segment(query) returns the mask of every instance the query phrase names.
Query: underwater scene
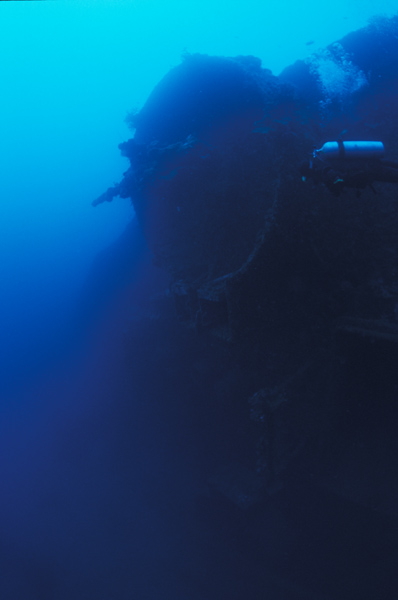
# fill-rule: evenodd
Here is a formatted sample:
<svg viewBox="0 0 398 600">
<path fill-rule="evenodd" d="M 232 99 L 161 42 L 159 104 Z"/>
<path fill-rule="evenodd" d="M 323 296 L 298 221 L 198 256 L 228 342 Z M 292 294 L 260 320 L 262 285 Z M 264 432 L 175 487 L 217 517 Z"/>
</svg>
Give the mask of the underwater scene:
<svg viewBox="0 0 398 600">
<path fill-rule="evenodd" d="M 398 595 L 398 8 L 393 0 L 337 0 L 333 3 L 202 0 L 3 0 L 0 11 L 0 600 L 394 600 Z"/>
</svg>

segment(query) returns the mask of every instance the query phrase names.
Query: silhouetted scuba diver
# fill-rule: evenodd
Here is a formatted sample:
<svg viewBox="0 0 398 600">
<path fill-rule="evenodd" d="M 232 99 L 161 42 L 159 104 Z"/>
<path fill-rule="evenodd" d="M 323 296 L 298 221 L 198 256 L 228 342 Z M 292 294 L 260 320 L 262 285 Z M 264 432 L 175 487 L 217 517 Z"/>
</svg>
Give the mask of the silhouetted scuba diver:
<svg viewBox="0 0 398 600">
<path fill-rule="evenodd" d="M 325 143 L 319 150 L 315 150 L 310 160 L 300 166 L 300 171 L 303 180 L 312 179 L 316 184 L 320 183 L 325 185 L 333 195 L 339 196 L 345 188 L 354 188 L 359 196 L 361 190 L 370 187 L 375 194 L 376 190 L 372 187 L 374 182 L 398 183 L 398 162 L 383 160 L 384 150 L 383 142 L 365 141 L 338 141 Z"/>
</svg>

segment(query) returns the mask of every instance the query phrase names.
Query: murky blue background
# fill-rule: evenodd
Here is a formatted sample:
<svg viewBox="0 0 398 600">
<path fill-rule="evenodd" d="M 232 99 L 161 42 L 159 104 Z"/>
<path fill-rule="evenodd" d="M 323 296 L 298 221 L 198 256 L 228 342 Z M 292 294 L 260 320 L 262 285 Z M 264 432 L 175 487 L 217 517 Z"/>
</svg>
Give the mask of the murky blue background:
<svg viewBox="0 0 398 600">
<path fill-rule="evenodd" d="M 122 300 L 116 298 L 98 327 L 102 333 L 91 330 L 90 351 L 86 351 L 86 340 L 79 345 L 79 327 L 84 331 L 90 305 L 75 319 L 91 265 L 98 254 L 119 238 L 134 216 L 128 200 L 119 199 L 93 208 L 90 202 L 118 180 L 129 165 L 119 154 L 118 144 L 132 135 L 124 121 L 129 111 L 140 108 L 157 82 L 177 63 L 185 51 L 227 56 L 255 55 L 276 75 L 289 64 L 365 25 L 371 16 L 395 14 L 396 1 L 338 0 L 332 2 L 284 0 L 272 3 L 261 0 L 198 0 L 16 1 L 0 3 L 0 471 L 0 558 L 1 574 L 0 595 L 4 600 L 125 599 L 132 565 L 126 562 L 121 539 L 138 537 L 136 568 L 163 559 L 161 571 L 164 581 L 168 570 L 165 556 L 174 523 L 164 522 L 154 508 L 158 500 L 154 486 L 151 497 L 144 496 L 139 481 L 148 474 L 142 463 L 132 474 L 129 458 L 140 451 L 140 434 L 128 445 L 117 427 L 107 429 L 106 424 L 124 413 L 123 376 L 118 380 L 119 358 L 113 332 L 124 329 Z M 161 598 L 160 590 L 152 580 L 136 596 L 138 600 Z M 95 348 L 95 334 L 107 348 Z M 74 349 L 62 358 L 64 345 Z M 167 480 L 167 458 L 162 473 Z M 68 339 L 73 327 L 73 343 Z"/>
</svg>

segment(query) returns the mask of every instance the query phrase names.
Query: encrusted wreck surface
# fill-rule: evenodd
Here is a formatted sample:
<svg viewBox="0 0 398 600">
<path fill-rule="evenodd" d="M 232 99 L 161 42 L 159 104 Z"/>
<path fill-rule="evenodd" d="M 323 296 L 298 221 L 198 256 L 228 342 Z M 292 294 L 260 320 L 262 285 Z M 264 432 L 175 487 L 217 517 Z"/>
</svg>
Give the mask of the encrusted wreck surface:
<svg viewBox="0 0 398 600">
<path fill-rule="evenodd" d="M 160 374 L 165 355 L 184 356 L 184 360 L 175 360 L 167 373 L 183 397 L 190 390 L 191 413 L 200 424 L 205 441 L 193 436 L 202 452 L 208 499 L 218 497 L 247 512 L 247 528 L 260 557 L 274 554 L 267 542 L 267 517 L 277 506 L 287 519 L 303 519 L 311 532 L 319 530 L 322 560 L 308 549 L 308 566 L 296 543 L 287 561 L 278 547 L 273 556 L 288 598 L 375 598 L 381 580 L 395 581 L 392 565 L 398 556 L 398 545 L 387 531 L 396 531 L 398 515 L 396 429 L 398 413 L 396 360 L 398 356 L 398 232 L 397 186 L 377 183 L 377 195 L 368 187 L 359 196 L 349 189 L 336 198 L 325 188 L 300 181 L 299 165 L 314 149 L 344 133 L 346 139 L 383 140 L 389 158 L 398 158 L 398 46 L 398 18 L 376 21 L 305 62 L 298 62 L 276 78 L 253 57 L 219 58 L 198 55 L 188 56 L 160 82 L 134 120 L 135 136 L 120 147 L 132 164 L 116 192 L 132 199 L 138 219 L 156 263 L 169 273 L 169 295 L 158 302 L 156 321 L 147 322 L 149 333 L 164 319 L 169 333 L 159 340 L 152 359 Z M 361 556 L 361 533 L 366 522 L 369 538 L 385 559 L 385 568 L 373 568 L 370 556 Z M 334 551 L 325 550 L 333 534 L 324 523 L 341 530 L 350 522 L 350 541 L 333 537 Z M 343 547 L 345 556 L 358 554 L 346 576 L 337 556 Z M 145 326 L 131 332 L 131 348 L 145 340 Z M 302 575 L 311 568 L 320 570 L 324 579 Z M 171 301 L 181 322 L 169 315 Z M 331 560 L 336 569 L 324 566 Z"/>
</svg>

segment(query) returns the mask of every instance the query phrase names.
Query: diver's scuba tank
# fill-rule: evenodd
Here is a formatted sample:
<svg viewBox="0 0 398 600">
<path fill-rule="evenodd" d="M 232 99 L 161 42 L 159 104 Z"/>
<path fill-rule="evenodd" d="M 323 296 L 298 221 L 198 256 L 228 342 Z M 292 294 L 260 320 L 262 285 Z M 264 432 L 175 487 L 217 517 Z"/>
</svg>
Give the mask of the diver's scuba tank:
<svg viewBox="0 0 398 600">
<path fill-rule="evenodd" d="M 382 158 L 384 154 L 384 146 L 382 142 L 378 141 L 334 141 L 330 142 L 327 142 L 319 149 L 314 150 L 313 157 L 320 157 L 328 160 L 339 159 L 367 159 Z"/>
</svg>

